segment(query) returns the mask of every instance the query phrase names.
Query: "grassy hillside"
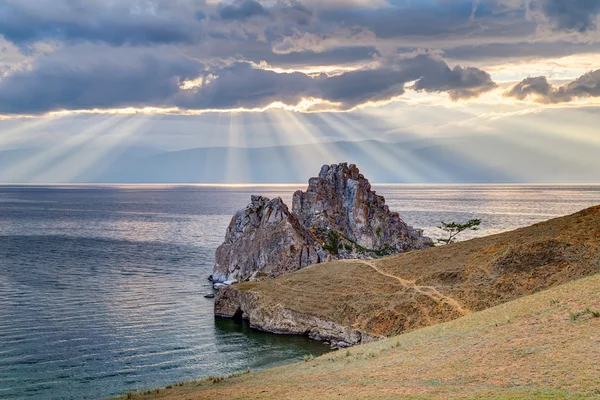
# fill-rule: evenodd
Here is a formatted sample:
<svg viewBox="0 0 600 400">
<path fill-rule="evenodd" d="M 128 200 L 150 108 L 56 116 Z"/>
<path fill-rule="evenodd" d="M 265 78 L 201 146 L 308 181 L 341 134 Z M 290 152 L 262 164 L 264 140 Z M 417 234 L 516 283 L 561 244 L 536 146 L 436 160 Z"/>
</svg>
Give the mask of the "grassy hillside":
<svg viewBox="0 0 600 400">
<path fill-rule="evenodd" d="M 432 326 L 381 341 L 333 353 L 301 363 L 225 378 L 211 378 L 196 382 L 184 383 L 146 393 L 129 394 L 129 398 L 146 399 L 390 399 L 408 398 L 431 399 L 463 398 L 492 399 L 577 399 L 600 398 L 600 313 L 600 275 L 595 275 L 479 312 L 474 312 L 453 321 Z"/>
<path fill-rule="evenodd" d="M 450 245 L 388 257 L 372 261 L 350 261 L 316 265 L 286 276 L 258 283 L 246 283 L 234 286 L 241 291 L 251 291 L 258 294 L 262 308 L 281 307 L 339 323 L 378 336 L 391 336 L 414 329 L 454 319 L 471 312 L 485 309 L 577 278 L 600 273 L 600 205 L 572 215 L 555 219 L 514 231 Z"/>
</svg>

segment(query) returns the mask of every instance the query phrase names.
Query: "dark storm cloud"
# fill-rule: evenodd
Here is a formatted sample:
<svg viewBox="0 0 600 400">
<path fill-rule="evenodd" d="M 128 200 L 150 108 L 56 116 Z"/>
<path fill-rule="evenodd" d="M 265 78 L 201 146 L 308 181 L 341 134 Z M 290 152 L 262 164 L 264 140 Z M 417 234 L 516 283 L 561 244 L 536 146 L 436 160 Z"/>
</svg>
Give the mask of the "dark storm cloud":
<svg viewBox="0 0 600 400">
<path fill-rule="evenodd" d="M 236 0 L 233 4 L 227 5 L 222 4 L 219 10 L 219 16 L 225 20 L 242 20 L 254 17 L 263 16 L 267 16 L 268 13 L 260 3 L 254 0 Z"/>
<path fill-rule="evenodd" d="M 262 108 L 274 102 L 296 105 L 304 98 L 316 98 L 339 104 L 339 109 L 349 109 L 368 102 L 386 101 L 403 94 L 408 83 L 417 81 L 412 89 L 429 92 L 448 92 L 453 100 L 476 96 L 495 87 L 488 74 L 475 68 L 450 67 L 442 60 L 423 55 L 408 59 L 400 59 L 377 68 L 352 71 L 335 76 L 312 76 L 302 73 L 279 73 L 257 68 L 248 63 L 236 63 L 219 67 L 209 67 L 166 49 L 159 51 L 131 48 L 113 49 L 104 46 L 93 49 L 94 56 L 80 48 L 77 52 L 59 51 L 39 59 L 30 69 L 11 74 L 0 81 L 0 114 L 39 114 L 57 110 L 107 109 L 131 106 L 138 107 L 168 107 L 177 106 L 183 109 L 202 110 L 244 108 Z M 180 89 L 183 81 L 203 78 L 203 85 L 196 89 Z"/>
<path fill-rule="evenodd" d="M 393 52 L 394 46 L 442 50 L 448 53 L 469 53 L 464 59 L 502 58 L 495 51 L 505 54 L 527 47 L 530 55 L 538 55 L 537 46 L 527 46 L 532 43 L 551 44 L 561 39 L 536 36 L 536 25 L 550 23 L 565 29 L 571 28 L 589 32 L 594 28 L 600 6 L 598 0 L 574 0 L 567 2 L 556 0 L 424 0 L 417 2 L 390 0 L 383 7 L 381 1 L 370 3 L 352 1 L 280 0 L 276 1 L 228 0 L 218 3 L 201 0 L 123 0 L 117 1 L 95 0 L 1 0 L 0 5 L 0 34 L 30 54 L 36 54 L 29 47 L 40 42 L 63 44 L 101 42 L 116 46 L 128 45 L 149 46 L 168 44 L 193 52 L 193 47 L 202 47 L 202 55 L 193 55 L 207 62 L 213 57 L 259 62 L 264 60 L 277 66 L 286 65 L 286 54 L 297 54 L 294 65 L 316 66 L 315 54 L 332 54 L 326 65 L 342 64 L 350 60 L 358 62 L 372 60 L 373 50 Z M 313 48 L 304 38 L 323 38 L 327 45 L 315 40 Z M 335 53 L 340 49 L 345 49 L 342 59 L 336 60 Z M 539 51 L 541 56 L 552 53 L 547 47 Z M 354 55 L 349 54 L 348 47 L 355 49 Z M 358 38 L 355 32 L 365 32 Z M 566 46 L 555 45 L 556 50 Z"/>
<path fill-rule="evenodd" d="M 181 81 L 198 76 L 202 69 L 201 65 L 167 49 L 151 52 L 143 49 L 127 48 L 118 49 L 101 47 L 90 50 L 83 47 L 77 47 L 68 51 L 59 51 L 37 59 L 30 70 L 21 70 L 0 80 L 0 114 L 38 114 L 52 111 L 137 106 L 166 105 L 165 101 L 178 92 Z"/>
<path fill-rule="evenodd" d="M 263 107 L 275 101 L 293 104 L 306 97 L 319 98 L 340 104 L 341 108 L 348 109 L 367 102 L 384 101 L 404 93 L 410 82 L 416 82 L 410 89 L 426 92 L 445 92 L 454 100 L 476 97 L 497 87 L 483 66 L 522 58 L 549 57 L 596 52 L 599 46 L 597 24 L 600 0 L 486 0 L 357 1 L 353 0 L 320 1 L 316 0 L 224 0 L 220 2 L 201 0 L 0 0 L 0 44 L 8 42 L 23 58 L 8 63 L 0 54 L 0 114 L 39 113 L 61 109 L 111 108 L 131 106 L 178 106 L 194 109 Z M 540 79 L 514 87 L 513 97 L 535 95 L 548 103 L 587 95 L 584 87 L 555 88 Z M 264 65 L 300 70 L 347 66 L 356 70 L 333 76 L 310 76 L 302 73 L 276 74 Z M 179 90 L 180 81 L 206 75 L 206 81 L 201 90 Z M 413 56 L 422 53 L 442 55 L 447 59 L 481 67 L 452 66 L 433 56 Z"/>
<path fill-rule="evenodd" d="M 557 87 L 551 84 L 546 77 L 532 77 L 525 79 L 505 93 L 505 96 L 512 97 L 523 100 L 531 96 L 532 99 L 541 103 L 556 103 L 569 102 L 578 98 L 593 97 L 600 97 L 600 70 L 595 70 L 584 75 L 570 83 Z"/>
<path fill-rule="evenodd" d="M 405 93 L 405 84 L 416 81 L 413 89 L 430 92 L 448 92 L 454 100 L 475 97 L 496 87 L 487 73 L 477 69 L 456 67 L 451 70 L 444 61 L 422 55 L 409 59 L 403 59 L 376 69 L 367 69 L 347 72 L 334 76 L 321 75 L 317 77 L 311 77 L 302 73 L 280 74 L 270 71 L 254 68 L 248 63 L 238 63 L 213 72 L 213 76 L 204 86 L 194 93 L 190 92 L 179 95 L 178 104 L 184 108 L 201 109 L 262 108 L 276 101 L 292 105 L 296 104 L 303 98 L 316 98 L 339 104 L 341 109 L 349 109 L 368 102 L 386 101 Z"/>
<path fill-rule="evenodd" d="M 596 0 L 530 0 L 528 6 L 528 10 L 535 18 L 544 17 L 556 30 L 575 31 L 583 33 L 597 28 L 598 15 L 600 14 L 600 1 Z"/>
<path fill-rule="evenodd" d="M 200 33 L 198 20 L 195 16 L 203 14 L 198 5 L 204 2 L 173 2 L 155 1 L 135 2 L 128 0 L 118 2 L 71 0 L 5 0 L 0 3 L 0 35 L 19 45 L 26 45 L 41 41 L 54 40 L 72 42 L 81 42 L 85 41 L 104 42 L 112 45 L 135 44 L 189 43 L 197 41 Z"/>
</svg>

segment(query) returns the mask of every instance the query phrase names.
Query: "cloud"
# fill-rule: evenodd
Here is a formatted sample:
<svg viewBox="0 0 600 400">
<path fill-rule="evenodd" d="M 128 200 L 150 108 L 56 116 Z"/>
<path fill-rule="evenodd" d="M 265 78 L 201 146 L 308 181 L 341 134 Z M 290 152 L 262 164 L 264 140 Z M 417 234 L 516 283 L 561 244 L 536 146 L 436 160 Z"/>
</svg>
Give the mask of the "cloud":
<svg viewBox="0 0 600 400">
<path fill-rule="evenodd" d="M 598 17 L 600 13 L 600 2 L 597 0 L 528 0 L 527 11 L 530 18 L 535 21 L 542 22 L 547 22 L 554 30 L 585 33 L 597 28 Z"/>
<path fill-rule="evenodd" d="M 600 42 L 597 29 L 600 4 L 599 0 L 425 0 L 421 1 L 389 0 L 176 0 L 0 0 L 0 46 L 8 42 L 7 52 L 0 47 L 1 113 L 41 113 L 53 110 L 96 107 L 107 108 L 146 105 L 157 106 L 176 105 L 191 109 L 262 107 L 276 100 L 293 105 L 303 98 L 314 97 L 338 104 L 338 108 L 349 109 L 368 102 L 387 101 L 409 89 L 431 93 L 446 92 L 453 101 L 476 97 L 497 87 L 487 70 L 498 80 L 519 79 L 526 75 L 507 75 L 501 70 L 511 63 L 529 61 L 528 65 L 543 65 L 538 59 L 597 52 Z M 534 95 L 548 102 L 576 96 L 572 88 L 567 94 L 539 80 L 514 87 L 513 97 Z M 122 93 L 117 86 L 112 93 L 101 93 L 122 78 L 130 76 L 131 86 L 140 85 L 138 93 Z M 202 89 L 179 90 L 178 84 L 182 79 L 205 80 Z M 274 73 L 282 70 L 344 73 L 336 76 Z M 566 76 L 576 76 L 590 67 L 588 60 L 567 72 Z M 151 65 L 141 65 L 144 57 L 162 70 L 151 78 Z M 537 68 L 532 75 L 549 75 L 544 68 Z M 6 92 L 16 99 L 11 105 Z M 43 86 L 41 77 L 52 82 Z"/>
<path fill-rule="evenodd" d="M 322 53 L 328 50 L 332 50 L 347 47 L 354 47 L 360 43 L 376 43 L 376 39 L 373 33 L 367 30 L 359 29 L 349 30 L 351 29 L 337 29 L 326 34 L 319 35 L 308 33 L 302 33 L 296 30 L 293 35 L 285 36 L 281 40 L 274 43 L 272 49 L 273 53 L 280 55 L 305 52 Z"/>
<path fill-rule="evenodd" d="M 408 83 L 416 82 L 410 89 L 428 92 L 448 92 L 453 100 L 475 97 L 496 87 L 487 73 L 475 68 L 449 67 L 443 60 L 424 54 L 380 63 L 378 67 L 349 71 L 333 76 L 322 74 L 316 76 L 303 73 L 279 73 L 245 62 L 209 66 L 164 48 L 157 49 L 127 48 L 114 49 L 107 46 L 97 46 L 93 49 L 87 49 L 82 46 L 60 50 L 37 59 L 30 69 L 11 73 L 0 81 L 0 114 L 41 114 L 52 111 L 65 110 L 111 109 L 126 107 L 178 107 L 185 110 L 224 110 L 242 108 L 250 109 L 263 108 L 275 102 L 295 106 L 304 99 L 318 99 L 335 104 L 334 108 L 345 110 L 370 102 L 386 102 L 405 93 Z M 184 82 L 196 82 L 195 86 L 183 85 Z"/>
<path fill-rule="evenodd" d="M 111 2 L 96 0 L 5 0 L 0 3 L 0 34 L 17 45 L 29 45 L 35 42 L 53 40 L 71 42 L 102 42 L 114 45 L 132 44 L 137 45 L 173 43 L 191 43 L 199 40 L 200 32 L 199 20 L 195 17 L 203 14 L 198 4 L 204 2 L 165 2 L 157 1 L 137 2 L 130 0 Z"/>
<path fill-rule="evenodd" d="M 416 82 L 413 88 L 418 91 L 439 92 L 448 92 L 452 100 L 457 100 L 473 98 L 496 88 L 497 84 L 492 79 L 489 73 L 477 68 L 470 67 L 464 68 L 460 66 L 456 66 L 451 69 L 446 63 L 441 62 L 431 66 L 432 70 L 427 73 L 423 72 L 423 77 Z"/>
<path fill-rule="evenodd" d="M 304 98 L 312 98 L 338 104 L 338 108 L 345 110 L 370 102 L 388 101 L 405 93 L 407 83 L 415 81 L 414 90 L 430 92 L 448 92 L 453 100 L 475 97 L 496 87 L 487 73 L 475 68 L 450 67 L 442 60 L 425 55 L 420 55 L 413 58 L 397 60 L 390 64 L 383 64 L 379 68 L 351 71 L 333 76 L 321 75 L 314 77 L 298 72 L 287 74 L 256 68 L 247 63 L 238 63 L 214 71 L 204 85 L 195 92 L 187 92 L 178 97 L 177 104 L 184 108 L 199 109 L 210 109 L 263 108 L 274 102 L 280 102 L 290 105 L 296 105 Z"/>
<path fill-rule="evenodd" d="M 254 0 L 236 0 L 233 4 L 227 5 L 221 5 L 219 12 L 220 17 L 225 20 L 243 20 L 254 17 L 267 16 L 268 12 L 263 7 L 260 3 Z"/>
<path fill-rule="evenodd" d="M 35 60 L 30 69 L 14 72 L 0 80 L 0 114 L 38 114 L 61 110 L 100 109 L 124 107 L 167 106 L 167 100 L 180 91 L 180 82 L 198 76 L 203 69 L 202 65 L 168 49 L 157 51 L 135 48 L 109 48 L 102 46 L 91 48 L 84 46 L 60 50 Z"/>
<path fill-rule="evenodd" d="M 505 97 L 512 97 L 520 100 L 524 100 L 529 97 L 535 101 L 541 103 L 560 103 L 573 101 L 578 98 L 593 97 L 600 97 L 600 70 L 595 70 L 583 75 L 574 81 L 559 87 L 557 87 L 548 82 L 547 78 L 543 76 L 537 77 L 532 77 L 525 79 L 505 93 Z"/>
</svg>

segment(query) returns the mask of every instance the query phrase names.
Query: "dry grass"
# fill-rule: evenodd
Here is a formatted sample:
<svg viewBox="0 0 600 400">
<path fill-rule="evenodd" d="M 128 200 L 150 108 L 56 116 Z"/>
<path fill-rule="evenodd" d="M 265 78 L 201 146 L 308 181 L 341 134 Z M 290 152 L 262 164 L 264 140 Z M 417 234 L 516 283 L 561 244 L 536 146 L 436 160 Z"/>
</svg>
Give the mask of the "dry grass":
<svg viewBox="0 0 600 400">
<path fill-rule="evenodd" d="M 484 399 L 575 399 L 600 398 L 600 320 L 588 312 L 573 321 L 569 316 L 571 312 L 600 309 L 600 275 L 595 275 L 454 320 L 381 341 L 329 354 L 313 360 L 229 378 L 213 383 L 207 379 L 151 394 L 133 394 L 134 399 L 360 399 L 391 399 L 408 398 L 431 399 L 463 398 Z"/>
<path fill-rule="evenodd" d="M 436 398 L 543 399 L 600 398 L 600 318 L 593 317 L 600 308 L 600 206 L 578 213 L 507 233 L 369 262 L 353 261 L 316 265 L 290 275 L 263 282 L 237 285 L 238 290 L 255 292 L 261 299 L 261 304 L 279 304 L 286 308 L 343 324 L 380 336 L 403 335 L 313 359 L 308 356 L 304 362 L 245 375 L 210 379 L 145 394 L 132 394 L 135 399 L 361 399 Z"/>
<path fill-rule="evenodd" d="M 377 336 L 392 336 L 414 329 L 458 318 L 466 311 L 478 311 L 579 278 L 600 273 L 600 206 L 565 217 L 552 220 L 514 231 L 450 245 L 388 257 L 368 263 L 359 261 L 337 262 L 312 266 L 296 273 L 263 282 L 237 285 L 238 290 L 255 292 L 261 297 L 261 304 L 278 304 L 295 311 L 344 324 Z"/>
</svg>

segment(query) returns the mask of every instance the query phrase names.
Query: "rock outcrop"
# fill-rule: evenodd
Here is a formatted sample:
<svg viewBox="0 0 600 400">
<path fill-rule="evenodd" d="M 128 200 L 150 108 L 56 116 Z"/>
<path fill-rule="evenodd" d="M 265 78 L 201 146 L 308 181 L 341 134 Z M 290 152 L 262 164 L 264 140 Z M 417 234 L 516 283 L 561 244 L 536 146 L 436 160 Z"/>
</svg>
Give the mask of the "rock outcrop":
<svg viewBox="0 0 600 400">
<path fill-rule="evenodd" d="M 262 276 L 273 277 L 300 269 L 306 266 L 318 263 L 322 260 L 318 253 L 321 249 L 312 237 L 309 231 L 303 227 L 279 197 L 272 200 L 259 196 L 252 196 L 251 203 L 243 210 L 236 213 L 227 229 L 225 241 L 216 251 L 216 262 L 213 278 L 213 282 L 238 282 Z"/>
<path fill-rule="evenodd" d="M 306 192 L 299 191 L 294 194 L 292 210 L 304 226 L 317 232 L 334 231 L 340 234 L 341 241 L 353 246 L 354 250 L 367 249 L 373 253 L 385 252 L 389 254 L 430 247 L 431 239 L 422 236 L 422 231 L 413 228 L 404 223 L 397 212 L 391 212 L 385 202 L 384 197 L 371 190 L 371 185 L 355 165 L 340 164 L 329 166 L 323 166 L 318 177 L 309 179 L 309 186 Z"/>
<path fill-rule="evenodd" d="M 241 291 L 234 287 L 227 287 L 220 290 L 215 306 L 215 315 L 220 317 L 245 319 L 249 322 L 251 327 L 266 332 L 278 334 L 304 335 L 316 340 L 328 342 L 332 348 L 344 348 L 381 339 L 381 337 L 370 335 L 362 331 L 334 322 L 323 319 L 313 315 L 307 315 L 285 307 L 280 304 L 273 304 L 263 301 L 258 293 Z"/>
<path fill-rule="evenodd" d="M 217 250 L 213 279 L 216 283 L 229 282 L 239 282 L 277 276 L 295 271 L 310 265 L 339 259 L 374 258 L 431 246 L 431 239 L 424 237 L 421 231 L 404 224 L 398 213 L 390 211 L 383 197 L 372 191 L 369 181 L 361 174 L 356 166 L 344 164 L 323 166 L 318 177 L 311 178 L 306 192 L 299 191 L 294 194 L 292 212 L 279 197 L 272 200 L 254 195 L 250 204 L 234 216 L 227 230 L 225 241 Z"/>
</svg>

